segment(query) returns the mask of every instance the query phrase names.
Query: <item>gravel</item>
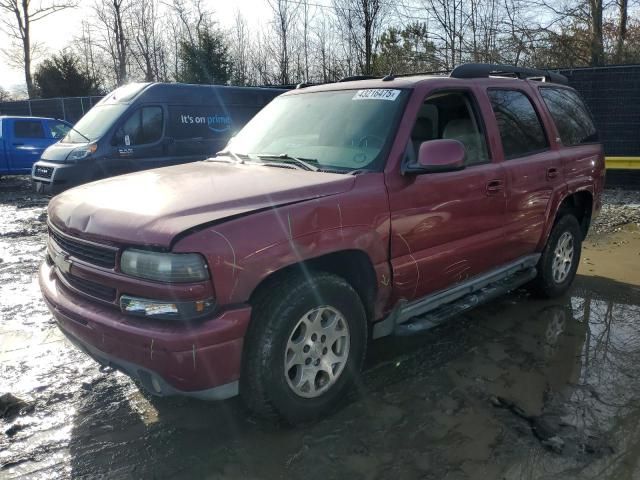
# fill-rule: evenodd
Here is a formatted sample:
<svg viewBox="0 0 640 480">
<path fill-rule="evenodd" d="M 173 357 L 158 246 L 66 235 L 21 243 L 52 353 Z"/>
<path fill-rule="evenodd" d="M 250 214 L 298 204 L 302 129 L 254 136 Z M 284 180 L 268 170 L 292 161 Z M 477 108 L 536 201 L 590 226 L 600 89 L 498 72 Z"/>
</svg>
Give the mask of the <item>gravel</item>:
<svg viewBox="0 0 640 480">
<path fill-rule="evenodd" d="M 592 232 L 597 234 L 610 233 L 621 230 L 622 227 L 628 224 L 634 224 L 640 227 L 640 190 L 606 189 L 603 195 L 603 206 L 599 216 L 595 220 L 592 225 Z"/>
</svg>

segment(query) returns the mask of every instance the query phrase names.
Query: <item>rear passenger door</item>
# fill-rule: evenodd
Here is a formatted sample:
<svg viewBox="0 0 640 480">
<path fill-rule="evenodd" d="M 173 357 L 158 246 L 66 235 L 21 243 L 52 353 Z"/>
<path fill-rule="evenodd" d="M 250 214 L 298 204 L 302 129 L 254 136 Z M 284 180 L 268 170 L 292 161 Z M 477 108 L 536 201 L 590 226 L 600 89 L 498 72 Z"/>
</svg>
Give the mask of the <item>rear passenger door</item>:
<svg viewBox="0 0 640 480">
<path fill-rule="evenodd" d="M 557 137 L 555 141 L 563 146 L 559 151 L 559 157 L 562 171 L 568 190 L 573 192 L 576 187 L 585 185 L 585 179 L 589 179 L 589 183 L 604 182 L 604 178 L 599 176 L 602 159 L 602 148 L 598 141 L 598 135 L 591 114 L 576 91 L 566 87 L 552 86 L 541 86 L 539 90 L 544 103 L 547 107 L 555 125 Z M 593 193 L 601 191 L 597 187 Z"/>
<path fill-rule="evenodd" d="M 504 253 L 509 261 L 535 252 L 543 233 L 548 207 L 554 191 L 562 182 L 561 173 L 556 151 L 551 150 L 549 141 L 540 113 L 540 105 L 536 104 L 528 90 L 491 88 L 487 92 L 494 114 L 500 136 L 502 150 L 501 154 L 506 174 L 507 198 Z"/>
</svg>

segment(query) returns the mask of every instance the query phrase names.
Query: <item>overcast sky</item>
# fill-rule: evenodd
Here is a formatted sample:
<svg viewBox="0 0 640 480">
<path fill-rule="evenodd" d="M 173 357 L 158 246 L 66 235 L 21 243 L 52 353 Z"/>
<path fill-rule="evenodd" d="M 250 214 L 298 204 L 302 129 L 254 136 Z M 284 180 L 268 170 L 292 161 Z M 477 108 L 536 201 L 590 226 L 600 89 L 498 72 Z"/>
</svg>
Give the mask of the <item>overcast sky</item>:
<svg viewBox="0 0 640 480">
<path fill-rule="evenodd" d="M 59 12 L 33 24 L 32 25 L 32 35 L 35 41 L 41 43 L 46 49 L 48 55 L 56 53 L 63 48 L 79 33 L 82 18 L 89 18 L 92 14 L 93 0 L 80 0 L 78 7 Z M 255 25 L 270 15 L 267 0 L 204 0 L 209 9 L 215 12 L 215 16 L 221 26 L 226 28 L 232 26 L 235 10 L 239 10 L 248 20 L 250 25 Z M 10 91 L 18 86 L 24 85 L 24 74 L 22 70 L 14 70 L 8 66 L 4 57 L 0 57 L 0 86 Z M 0 45 L 4 46 L 9 44 L 8 36 L 0 30 Z M 42 0 L 45 5 L 47 0 Z M 36 70 L 34 65 L 32 72 Z"/>
</svg>

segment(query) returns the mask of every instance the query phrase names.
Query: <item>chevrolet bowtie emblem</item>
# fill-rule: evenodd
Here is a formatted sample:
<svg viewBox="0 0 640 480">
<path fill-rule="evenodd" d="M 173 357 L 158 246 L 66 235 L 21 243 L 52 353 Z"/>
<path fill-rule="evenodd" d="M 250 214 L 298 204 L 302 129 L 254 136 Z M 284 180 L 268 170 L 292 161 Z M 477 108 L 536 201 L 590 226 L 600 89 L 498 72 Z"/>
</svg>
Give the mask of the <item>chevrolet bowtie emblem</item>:
<svg viewBox="0 0 640 480">
<path fill-rule="evenodd" d="M 49 242 L 49 254 L 53 262 L 62 273 L 68 274 L 70 270 L 72 263 L 67 254 L 57 249 L 56 246 Z"/>
<path fill-rule="evenodd" d="M 62 273 L 68 274 L 72 263 L 68 257 L 62 253 L 57 253 L 53 259 L 55 264 Z"/>
</svg>

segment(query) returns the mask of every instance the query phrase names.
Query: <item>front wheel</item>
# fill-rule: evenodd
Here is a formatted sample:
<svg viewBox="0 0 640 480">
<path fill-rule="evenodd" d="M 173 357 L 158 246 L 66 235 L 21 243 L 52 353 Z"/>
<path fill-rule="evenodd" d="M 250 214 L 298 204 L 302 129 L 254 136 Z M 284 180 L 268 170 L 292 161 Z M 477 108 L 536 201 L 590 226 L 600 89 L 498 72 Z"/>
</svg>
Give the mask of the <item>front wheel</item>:
<svg viewBox="0 0 640 480">
<path fill-rule="evenodd" d="M 577 218 L 569 213 L 559 218 L 552 230 L 538 265 L 538 274 L 534 282 L 534 286 L 537 292 L 546 297 L 551 298 L 559 296 L 567 291 L 574 279 L 579 265 L 582 241 L 582 233 Z"/>
<path fill-rule="evenodd" d="M 253 316 L 246 339 L 241 384 L 241 394 L 246 404 L 259 414 L 276 414 L 293 424 L 314 419 L 335 408 L 347 390 L 356 380 L 363 362 L 367 339 L 366 315 L 360 298 L 351 285 L 339 276 L 326 273 L 294 274 L 270 285 L 261 292 L 253 303 Z"/>
</svg>

